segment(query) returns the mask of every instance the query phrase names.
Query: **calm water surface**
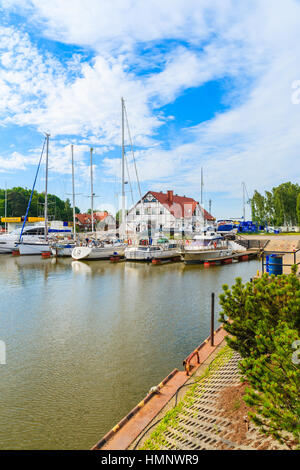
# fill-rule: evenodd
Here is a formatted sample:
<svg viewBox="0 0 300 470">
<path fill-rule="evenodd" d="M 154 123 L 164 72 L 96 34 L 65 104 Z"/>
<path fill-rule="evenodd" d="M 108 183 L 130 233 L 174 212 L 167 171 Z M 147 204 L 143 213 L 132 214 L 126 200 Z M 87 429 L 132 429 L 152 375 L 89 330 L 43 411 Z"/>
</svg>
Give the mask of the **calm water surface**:
<svg viewBox="0 0 300 470">
<path fill-rule="evenodd" d="M 197 266 L 188 267 L 181 264 L 158 266 L 130 263 L 112 264 L 106 261 L 85 263 L 69 260 L 43 260 L 38 257 L 13 257 L 4 254 L 0 258 L 0 339 L 5 341 L 7 350 L 6 365 L 0 365 L 0 449 L 88 449 L 142 399 L 153 385 L 157 384 L 175 367 L 181 368 L 183 359 L 209 335 L 211 292 L 220 293 L 223 282 L 232 285 L 237 275 L 248 281 L 256 272 L 260 264 L 254 261 L 207 269 Z"/>
</svg>

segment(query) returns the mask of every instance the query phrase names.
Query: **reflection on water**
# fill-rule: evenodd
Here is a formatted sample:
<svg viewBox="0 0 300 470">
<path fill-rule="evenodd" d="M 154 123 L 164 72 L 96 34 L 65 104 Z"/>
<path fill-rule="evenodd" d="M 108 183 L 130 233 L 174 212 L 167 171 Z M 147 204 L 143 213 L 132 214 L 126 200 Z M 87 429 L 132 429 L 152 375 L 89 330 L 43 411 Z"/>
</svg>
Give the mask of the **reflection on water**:
<svg viewBox="0 0 300 470">
<path fill-rule="evenodd" d="M 7 365 L 0 365 L 0 448 L 49 449 L 89 448 L 137 403 L 155 385 L 175 367 L 182 368 L 182 359 L 209 334 L 210 292 L 220 293 L 222 283 L 232 284 L 238 275 L 247 280 L 257 272 L 258 262 L 254 261 L 207 269 L 197 266 L 178 264 L 156 266 L 134 263 L 113 264 L 107 261 L 80 262 L 69 259 L 42 259 L 38 257 L 13 257 L 4 254 L 0 258 L 0 281 L 1 297 L 0 320 L 0 339 L 6 341 Z"/>
</svg>

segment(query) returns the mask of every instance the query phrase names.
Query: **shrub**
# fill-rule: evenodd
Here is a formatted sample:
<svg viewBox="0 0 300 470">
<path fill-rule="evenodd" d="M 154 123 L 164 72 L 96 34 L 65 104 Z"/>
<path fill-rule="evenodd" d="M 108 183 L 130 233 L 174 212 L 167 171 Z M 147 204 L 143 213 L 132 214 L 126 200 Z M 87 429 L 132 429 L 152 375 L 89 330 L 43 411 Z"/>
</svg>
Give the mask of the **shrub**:
<svg viewBox="0 0 300 470">
<path fill-rule="evenodd" d="M 250 386 L 245 396 L 245 401 L 256 411 L 248 415 L 263 433 L 270 435 L 291 447 L 300 447 L 300 373 L 298 361 L 293 359 L 293 345 L 300 344 L 300 284 L 296 274 L 296 267 L 292 267 L 292 274 L 277 276 L 265 274 L 259 279 L 243 284 L 240 278 L 236 279 L 236 283 L 230 290 L 227 285 L 223 286 L 224 293 L 220 297 L 220 302 L 223 310 L 220 315 L 224 328 L 231 336 L 227 337 L 227 342 L 230 347 L 239 352 L 242 357 L 240 368 L 244 380 L 248 382 Z"/>
</svg>

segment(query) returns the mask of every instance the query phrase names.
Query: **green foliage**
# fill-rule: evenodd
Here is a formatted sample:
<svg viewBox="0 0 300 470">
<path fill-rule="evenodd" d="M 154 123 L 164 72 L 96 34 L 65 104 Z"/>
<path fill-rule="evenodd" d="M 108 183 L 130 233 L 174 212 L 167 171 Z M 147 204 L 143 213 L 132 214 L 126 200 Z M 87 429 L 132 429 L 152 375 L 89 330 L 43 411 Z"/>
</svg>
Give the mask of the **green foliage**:
<svg viewBox="0 0 300 470">
<path fill-rule="evenodd" d="M 242 374 L 246 377 L 248 382 L 252 388 L 248 388 L 244 399 L 247 404 L 255 409 L 255 413 L 251 412 L 249 416 L 262 432 L 272 436 L 282 443 L 286 443 L 291 448 L 296 447 L 300 448 L 300 401 L 299 396 L 300 374 L 300 366 L 292 362 L 293 346 L 294 342 L 300 339 L 298 332 L 290 327 L 286 322 L 279 322 L 276 328 L 272 329 L 271 336 L 268 337 L 260 333 L 256 337 L 257 348 L 260 354 L 258 358 L 254 358 L 255 354 L 243 360 L 240 365 Z M 293 436 L 292 443 L 290 436 Z"/>
<path fill-rule="evenodd" d="M 167 412 L 159 424 L 144 443 L 140 450 L 161 450 L 162 447 L 169 447 L 169 445 L 165 438 L 165 434 L 170 428 L 175 429 L 180 426 L 180 414 L 184 408 L 189 408 L 193 406 L 195 394 L 197 391 L 197 398 L 204 392 L 205 388 L 213 378 L 216 371 L 230 360 L 233 354 L 233 352 L 226 345 L 217 355 L 213 361 L 201 376 L 195 378 L 195 383 L 191 384 L 188 390 L 181 401 L 177 405 Z"/>
<path fill-rule="evenodd" d="M 261 194 L 256 190 L 251 201 L 252 213 L 252 220 L 260 224 L 266 223 L 279 226 L 284 225 L 295 225 L 300 224 L 300 186 L 297 184 L 292 184 L 290 181 L 273 188 L 271 192 L 266 191 L 265 196 Z"/>
<path fill-rule="evenodd" d="M 7 190 L 7 217 L 18 216 L 24 216 L 26 212 L 27 207 L 31 192 L 31 190 L 20 187 L 17 187 Z M 65 202 L 55 195 L 48 194 L 48 214 L 50 219 L 69 221 L 73 221 L 73 213 L 70 201 L 68 198 Z M 44 193 L 40 193 L 34 191 L 31 204 L 29 211 L 29 216 L 35 217 L 38 216 L 43 216 L 44 210 L 45 197 Z M 4 217 L 5 213 L 5 190 L 0 188 L 0 217 Z M 75 208 L 76 213 L 80 212 L 79 208 Z"/>
<path fill-rule="evenodd" d="M 300 225 L 300 194 L 299 192 L 297 199 L 297 217 L 298 225 Z"/>
<path fill-rule="evenodd" d="M 243 284 L 241 278 L 237 278 L 235 283 L 230 291 L 227 285 L 223 286 L 224 294 L 220 294 L 220 303 L 223 309 L 220 315 L 220 318 L 224 325 L 225 330 L 233 336 L 227 339 L 229 345 L 240 353 L 242 357 L 246 357 L 250 354 L 250 350 L 256 346 L 256 337 L 257 331 L 261 330 L 265 335 L 269 335 L 280 320 L 284 320 L 294 328 L 299 330 L 300 326 L 300 284 L 296 274 L 276 276 L 269 276 L 266 272 L 262 277 L 251 282 Z"/>
<path fill-rule="evenodd" d="M 285 442 L 292 447 L 300 445 L 300 392 L 300 372 L 299 365 L 292 361 L 293 347 L 294 342 L 300 340 L 300 284 L 296 274 L 296 266 L 293 266 L 291 274 L 278 276 L 265 274 L 259 279 L 243 284 L 240 278 L 236 279 L 236 283 L 230 290 L 227 285 L 223 286 L 224 293 L 219 297 L 222 308 L 220 319 L 224 323 L 224 328 L 231 336 L 227 337 L 227 342 L 229 346 L 240 353 L 242 357 L 240 366 L 243 377 L 250 385 L 245 398 L 246 403 L 255 409 L 255 413 L 250 413 L 250 417 L 263 433 L 273 436 L 281 442 Z"/>
</svg>

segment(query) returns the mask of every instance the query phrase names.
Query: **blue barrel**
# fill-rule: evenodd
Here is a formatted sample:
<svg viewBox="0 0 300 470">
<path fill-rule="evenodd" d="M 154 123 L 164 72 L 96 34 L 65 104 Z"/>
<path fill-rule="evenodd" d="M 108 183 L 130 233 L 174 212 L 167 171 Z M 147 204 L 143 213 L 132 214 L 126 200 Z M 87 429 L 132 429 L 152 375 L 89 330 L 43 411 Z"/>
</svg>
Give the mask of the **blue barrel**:
<svg viewBox="0 0 300 470">
<path fill-rule="evenodd" d="M 276 254 L 266 255 L 266 270 L 269 274 L 280 275 L 282 274 L 283 270 L 283 260 L 282 256 L 274 255 Z"/>
</svg>

